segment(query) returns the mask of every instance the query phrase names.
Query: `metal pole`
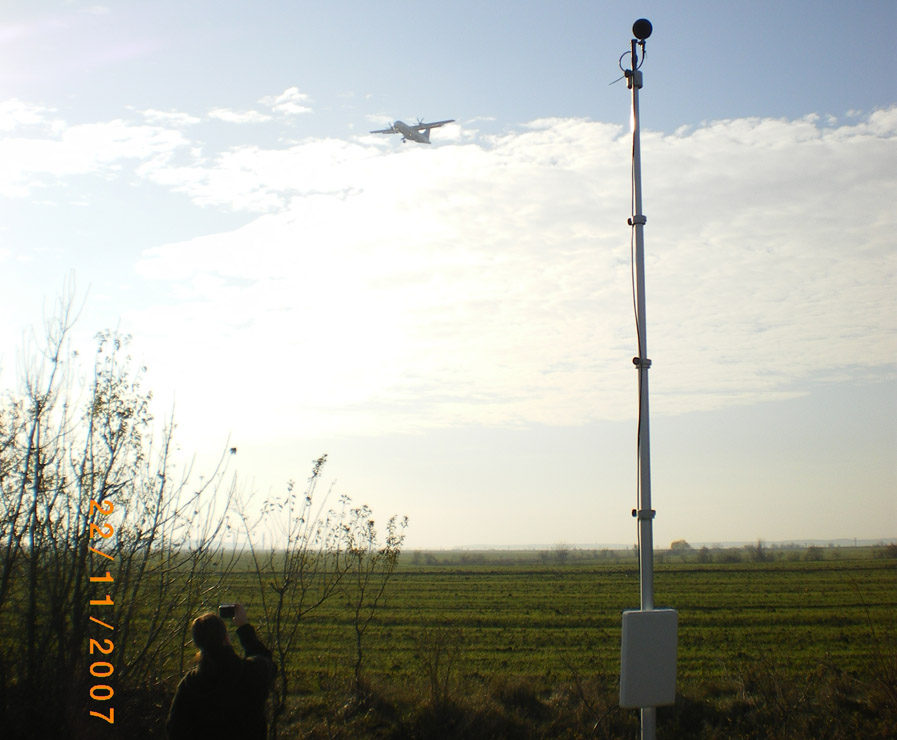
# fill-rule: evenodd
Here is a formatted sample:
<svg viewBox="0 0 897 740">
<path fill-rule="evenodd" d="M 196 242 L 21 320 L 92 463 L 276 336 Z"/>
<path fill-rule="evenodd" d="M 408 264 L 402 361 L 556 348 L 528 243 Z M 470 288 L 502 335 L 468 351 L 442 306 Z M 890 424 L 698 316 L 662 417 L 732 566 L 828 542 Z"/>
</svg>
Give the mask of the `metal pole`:
<svg viewBox="0 0 897 740">
<path fill-rule="evenodd" d="M 638 421 L 638 508 L 636 512 L 638 530 L 640 585 L 640 607 L 642 611 L 654 610 L 653 575 L 653 512 L 651 505 L 649 398 L 648 371 L 652 363 L 647 355 L 644 250 L 644 228 L 646 218 L 642 211 L 640 139 L 638 93 L 644 81 L 639 66 L 637 45 L 641 43 L 644 54 L 644 38 L 639 41 L 631 39 L 631 67 L 626 74 L 632 94 L 632 164 L 633 212 L 629 222 L 634 230 L 635 253 L 634 257 L 638 346 L 638 356 L 632 359 L 638 371 L 639 404 Z M 641 707 L 641 736 L 643 740 L 654 740 L 656 733 L 656 709 L 652 707 Z"/>
<path fill-rule="evenodd" d="M 644 256 L 644 226 L 647 220 L 642 211 L 639 113 L 638 91 L 642 84 L 642 73 L 634 68 L 629 79 L 632 94 L 633 214 L 629 221 L 634 229 L 635 250 L 636 312 L 638 336 L 638 356 L 632 359 L 638 370 L 639 402 L 638 451 L 638 523 L 641 609 L 645 611 L 654 609 L 653 582 L 653 512 L 651 508 L 649 397 L 648 371 L 652 363 L 647 357 L 645 279 Z M 636 41 L 632 40 L 633 66 L 637 64 Z"/>
</svg>

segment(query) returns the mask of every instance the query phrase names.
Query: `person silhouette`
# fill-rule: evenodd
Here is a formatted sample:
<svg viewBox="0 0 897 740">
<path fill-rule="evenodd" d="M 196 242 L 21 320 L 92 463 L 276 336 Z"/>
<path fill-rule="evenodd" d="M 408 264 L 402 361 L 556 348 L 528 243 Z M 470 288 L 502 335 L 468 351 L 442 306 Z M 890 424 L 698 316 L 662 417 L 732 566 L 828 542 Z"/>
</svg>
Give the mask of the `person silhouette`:
<svg viewBox="0 0 897 740">
<path fill-rule="evenodd" d="M 219 615 L 211 612 L 197 617 L 191 625 L 192 640 L 198 649 L 197 664 L 180 681 L 169 711 L 166 726 L 170 740 L 220 740 L 226 737 L 237 737 L 241 740 L 265 740 L 267 733 L 265 705 L 276 671 L 271 652 L 258 638 L 242 604 L 235 604 L 232 620 L 246 657 L 239 657 L 230 643 L 226 624 Z"/>
</svg>

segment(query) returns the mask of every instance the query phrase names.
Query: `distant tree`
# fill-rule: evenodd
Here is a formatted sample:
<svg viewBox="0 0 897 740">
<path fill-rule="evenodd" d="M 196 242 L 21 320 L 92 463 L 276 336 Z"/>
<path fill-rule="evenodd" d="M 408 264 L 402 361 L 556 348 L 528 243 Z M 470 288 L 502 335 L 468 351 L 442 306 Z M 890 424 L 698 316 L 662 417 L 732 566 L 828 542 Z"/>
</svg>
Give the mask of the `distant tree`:
<svg viewBox="0 0 897 740">
<path fill-rule="evenodd" d="M 762 539 L 759 539 L 755 545 L 749 545 L 745 546 L 745 551 L 748 558 L 751 562 L 767 562 L 772 559 Z"/>
<path fill-rule="evenodd" d="M 823 548 L 816 546 L 809 546 L 805 551 L 804 556 L 805 561 L 819 561 L 823 560 Z"/>
<path fill-rule="evenodd" d="M 714 554 L 715 561 L 721 563 L 739 563 L 743 561 L 742 554 L 740 550 L 732 548 L 728 548 L 724 549 L 717 549 Z"/>
<path fill-rule="evenodd" d="M 670 551 L 671 555 L 679 555 L 682 561 L 684 562 L 692 551 L 692 548 L 686 540 L 682 539 L 671 542 Z"/>
<path fill-rule="evenodd" d="M 570 558 L 570 549 L 568 545 L 560 543 L 554 547 L 554 557 L 559 565 L 565 565 Z"/>
</svg>

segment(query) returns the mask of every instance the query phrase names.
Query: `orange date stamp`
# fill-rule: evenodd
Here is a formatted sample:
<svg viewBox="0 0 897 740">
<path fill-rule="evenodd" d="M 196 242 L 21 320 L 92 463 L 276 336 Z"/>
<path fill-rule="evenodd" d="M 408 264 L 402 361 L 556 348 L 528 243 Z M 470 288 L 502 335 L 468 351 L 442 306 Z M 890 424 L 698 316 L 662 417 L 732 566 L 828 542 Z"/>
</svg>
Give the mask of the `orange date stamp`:
<svg viewBox="0 0 897 740">
<path fill-rule="evenodd" d="M 111 678 L 115 672 L 115 666 L 111 661 L 115 645 L 113 640 L 108 637 L 88 638 L 89 672 L 92 679 L 88 696 L 97 708 L 89 710 L 89 715 L 104 721 L 112 726 L 115 722 L 115 714 L 112 702 L 114 695 Z M 114 504 L 110 499 L 100 501 L 90 500 L 89 518 L 94 518 L 89 524 L 89 539 L 98 538 L 106 541 L 113 536 L 115 530 L 112 524 L 108 522 L 97 523 L 97 518 L 111 515 L 114 511 Z M 105 621 L 92 612 L 89 616 L 89 620 L 100 628 L 114 633 L 114 625 L 110 624 L 111 619 L 99 610 Z M 92 598 L 88 601 L 92 611 L 96 608 L 115 606 L 112 596 L 107 592 L 104 598 Z M 96 575 L 88 577 L 91 584 L 114 584 L 114 577 L 111 571 L 107 569 L 104 575 Z M 90 552 L 104 559 L 115 562 L 113 556 L 89 544 Z"/>
</svg>

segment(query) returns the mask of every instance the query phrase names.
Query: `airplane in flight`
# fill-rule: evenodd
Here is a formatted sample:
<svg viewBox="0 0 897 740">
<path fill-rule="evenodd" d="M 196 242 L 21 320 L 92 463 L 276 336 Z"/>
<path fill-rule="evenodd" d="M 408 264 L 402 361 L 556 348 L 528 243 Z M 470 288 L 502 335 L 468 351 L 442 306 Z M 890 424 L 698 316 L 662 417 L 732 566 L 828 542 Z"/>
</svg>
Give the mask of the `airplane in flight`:
<svg viewBox="0 0 897 740">
<path fill-rule="evenodd" d="M 444 125 L 453 122 L 454 118 L 435 122 L 423 122 L 419 119 L 417 125 L 409 125 L 400 120 L 393 122 L 389 128 L 371 131 L 369 133 L 395 134 L 401 134 L 403 143 L 409 139 L 415 142 L 429 144 L 430 142 L 430 130 Z"/>
</svg>

